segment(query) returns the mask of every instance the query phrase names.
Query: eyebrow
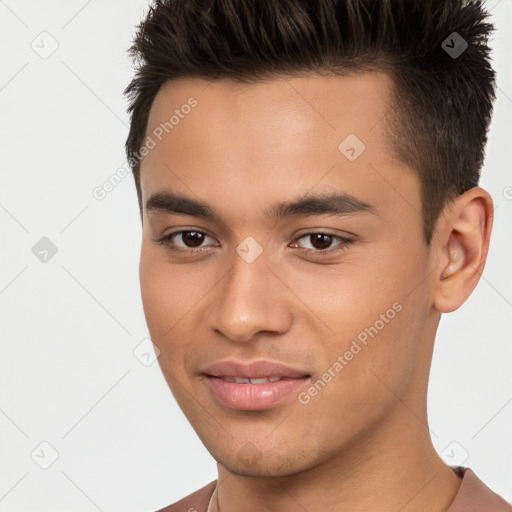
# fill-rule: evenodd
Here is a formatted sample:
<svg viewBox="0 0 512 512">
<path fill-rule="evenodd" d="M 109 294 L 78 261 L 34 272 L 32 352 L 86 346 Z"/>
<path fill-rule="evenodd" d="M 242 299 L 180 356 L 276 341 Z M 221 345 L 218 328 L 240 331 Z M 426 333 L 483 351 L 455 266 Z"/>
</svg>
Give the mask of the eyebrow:
<svg viewBox="0 0 512 512">
<path fill-rule="evenodd" d="M 347 193 L 317 193 L 304 195 L 295 200 L 275 204 L 263 212 L 267 217 L 275 221 L 288 217 L 308 217 L 318 215 L 334 215 L 341 216 L 355 214 L 368 213 L 378 216 L 378 211 L 376 207 Z M 222 219 L 212 206 L 207 203 L 181 195 L 165 191 L 153 194 L 146 203 L 146 212 L 151 213 L 156 212 L 182 214 L 216 221 L 222 223 Z"/>
</svg>

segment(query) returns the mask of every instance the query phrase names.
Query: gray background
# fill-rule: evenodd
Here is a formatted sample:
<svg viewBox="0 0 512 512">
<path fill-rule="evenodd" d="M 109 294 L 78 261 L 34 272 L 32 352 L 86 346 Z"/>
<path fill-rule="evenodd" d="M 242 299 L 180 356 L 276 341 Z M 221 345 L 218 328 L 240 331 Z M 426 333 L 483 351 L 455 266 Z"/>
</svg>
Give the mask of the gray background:
<svg viewBox="0 0 512 512">
<path fill-rule="evenodd" d="M 95 199 L 93 192 L 114 174 L 122 175 L 127 168 L 123 148 L 129 125 L 122 91 L 133 74 L 126 52 L 135 28 L 149 4 L 143 0 L 0 1 L 0 175 L 0 511 L 151 511 L 175 501 L 217 477 L 215 464 L 177 407 L 157 365 L 147 353 L 147 334 L 137 277 L 141 230 L 136 193 L 129 174 L 102 200 Z M 443 316 L 434 355 L 428 401 L 433 443 L 448 463 L 468 465 L 494 490 L 512 502 L 512 384 L 511 365 L 512 281 L 510 271 L 512 256 L 512 175 L 510 167 L 512 96 L 512 0 L 488 1 L 498 31 L 491 42 L 498 76 L 498 94 L 481 185 L 494 196 L 496 217 L 487 267 L 474 293 L 460 310 Z M 46 236 L 57 249 L 55 256 L 47 241 L 39 242 Z"/>
</svg>

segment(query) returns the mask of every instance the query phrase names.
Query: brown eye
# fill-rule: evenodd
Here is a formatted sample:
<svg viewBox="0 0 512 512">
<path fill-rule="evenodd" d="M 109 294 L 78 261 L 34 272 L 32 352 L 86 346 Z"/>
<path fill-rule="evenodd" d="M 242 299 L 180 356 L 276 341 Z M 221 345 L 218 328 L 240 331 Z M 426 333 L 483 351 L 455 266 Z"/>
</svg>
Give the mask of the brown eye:
<svg viewBox="0 0 512 512">
<path fill-rule="evenodd" d="M 333 236 L 328 234 L 320 233 L 316 233 L 309 235 L 312 246 L 316 249 L 323 250 L 329 248 L 333 240 Z"/>
<path fill-rule="evenodd" d="M 208 235 L 200 231 L 192 230 L 182 230 L 170 233 L 161 238 L 158 242 L 159 243 L 174 251 L 183 253 L 199 251 L 207 248 L 207 245 L 204 246 L 205 238 L 213 238 Z"/>
<path fill-rule="evenodd" d="M 199 247 L 204 240 L 204 233 L 193 231 L 185 231 L 180 233 L 183 241 L 187 247 Z"/>
<path fill-rule="evenodd" d="M 355 241 L 347 239 L 332 233 L 324 232 L 317 232 L 315 233 L 308 233 L 298 238 L 296 244 L 300 248 L 309 253 L 323 254 L 344 250 Z M 298 240 L 305 240 L 307 244 L 302 243 Z"/>
</svg>

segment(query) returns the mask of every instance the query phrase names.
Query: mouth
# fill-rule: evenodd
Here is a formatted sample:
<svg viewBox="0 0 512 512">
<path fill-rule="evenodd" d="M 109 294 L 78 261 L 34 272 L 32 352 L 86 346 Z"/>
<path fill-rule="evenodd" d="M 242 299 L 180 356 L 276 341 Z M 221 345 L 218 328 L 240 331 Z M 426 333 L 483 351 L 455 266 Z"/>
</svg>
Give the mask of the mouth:
<svg viewBox="0 0 512 512">
<path fill-rule="evenodd" d="M 255 378 L 233 377 L 224 376 L 222 377 L 218 377 L 228 382 L 231 382 L 239 384 L 262 384 L 268 382 L 276 382 L 281 380 L 286 377 L 277 376 L 265 378 Z"/>
<path fill-rule="evenodd" d="M 224 406 L 231 409 L 251 411 L 268 409 L 282 403 L 286 399 L 300 391 L 310 380 L 310 374 L 281 364 L 267 361 L 257 361 L 247 364 L 230 361 L 225 361 L 210 366 L 202 372 L 209 390 L 215 400 Z"/>
<path fill-rule="evenodd" d="M 232 409 L 249 411 L 270 409 L 296 393 L 305 386 L 310 377 L 306 376 L 299 378 L 280 377 L 260 378 L 253 379 L 245 378 L 221 377 L 207 376 L 208 387 L 216 399 L 224 406 Z"/>
</svg>

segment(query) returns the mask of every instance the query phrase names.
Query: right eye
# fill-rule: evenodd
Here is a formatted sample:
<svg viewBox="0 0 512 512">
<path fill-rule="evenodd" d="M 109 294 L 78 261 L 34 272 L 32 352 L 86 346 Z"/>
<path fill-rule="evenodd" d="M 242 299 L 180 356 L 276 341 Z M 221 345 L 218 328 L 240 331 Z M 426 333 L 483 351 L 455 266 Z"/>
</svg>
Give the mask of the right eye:
<svg viewBox="0 0 512 512">
<path fill-rule="evenodd" d="M 197 230 L 181 230 L 172 232 L 159 239 L 158 242 L 171 250 L 182 253 L 204 252 L 205 248 L 200 246 L 205 239 L 205 237 L 212 238 L 204 232 Z M 182 246 L 172 240 L 176 237 L 178 241 L 181 237 Z"/>
</svg>

